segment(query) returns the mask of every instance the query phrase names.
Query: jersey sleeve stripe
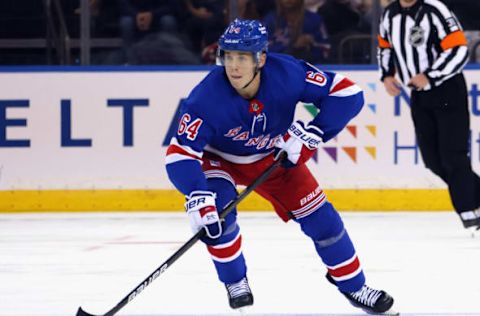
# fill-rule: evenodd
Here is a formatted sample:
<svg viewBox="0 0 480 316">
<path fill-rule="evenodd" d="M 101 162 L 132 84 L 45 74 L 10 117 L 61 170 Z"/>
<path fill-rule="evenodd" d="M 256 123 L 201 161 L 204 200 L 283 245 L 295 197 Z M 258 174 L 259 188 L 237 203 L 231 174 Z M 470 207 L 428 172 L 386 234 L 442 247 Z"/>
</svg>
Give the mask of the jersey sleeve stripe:
<svg viewBox="0 0 480 316">
<path fill-rule="evenodd" d="M 190 157 L 186 155 L 178 154 L 168 154 L 170 155 L 166 156 L 165 161 L 166 165 L 168 165 L 179 161 L 190 160 L 194 160 L 200 162 L 201 164 L 203 163 L 202 160 L 200 160 Z"/>
<path fill-rule="evenodd" d="M 176 137 L 172 137 L 171 142 L 170 140 L 170 145 L 174 145 L 181 148 L 186 152 L 191 155 L 196 157 L 199 159 L 201 159 L 204 153 L 196 151 L 190 147 L 179 143 Z"/>
<path fill-rule="evenodd" d="M 329 95 L 332 96 L 342 97 L 354 95 L 360 92 L 362 92 L 361 91 L 360 87 L 348 79 L 344 77 L 337 74 L 335 77 L 334 82 L 331 87 Z"/>
<path fill-rule="evenodd" d="M 463 31 L 457 31 L 447 35 L 441 42 L 441 46 L 444 51 L 458 46 L 466 46 L 467 44 L 467 40 Z"/>
<path fill-rule="evenodd" d="M 431 71 L 427 73 L 430 78 L 439 80 L 443 80 L 445 76 L 451 76 L 455 74 L 462 69 L 468 60 L 468 48 L 465 46 L 461 46 L 459 47 L 454 47 L 452 50 L 444 52 L 433 66 Z"/>
<path fill-rule="evenodd" d="M 354 83 L 346 78 L 337 74 L 334 79 L 334 81 L 330 89 L 330 94 L 334 93 L 341 90 L 349 87 L 354 85 Z"/>
<path fill-rule="evenodd" d="M 460 67 L 464 68 L 463 67 L 468 60 L 468 49 L 466 46 L 456 47 L 452 49 L 457 51 L 455 51 L 454 55 L 453 53 L 447 64 L 441 70 L 444 75 L 454 74 L 459 68 Z"/>
<path fill-rule="evenodd" d="M 451 12 L 447 6 L 443 3 L 439 1 L 437 1 L 425 0 L 425 3 L 430 6 L 432 7 L 433 11 L 435 11 L 436 10 L 440 16 L 444 19 L 446 19 L 452 16 Z"/>
<path fill-rule="evenodd" d="M 377 35 L 378 45 L 379 48 L 384 48 L 382 49 L 391 48 L 391 44 L 386 40 L 379 35 Z"/>
<path fill-rule="evenodd" d="M 445 37 L 450 31 L 448 30 L 448 26 L 446 26 L 442 20 L 436 15 L 432 13 L 431 17 L 432 23 L 433 28 L 436 29 L 437 35 L 439 39 L 441 39 Z"/>
<path fill-rule="evenodd" d="M 166 164 L 170 164 L 178 161 L 185 160 L 196 160 L 200 162 L 202 162 L 201 158 L 195 155 L 193 155 L 186 150 L 182 146 L 173 144 L 170 144 L 170 145 L 167 150 L 166 159 Z"/>
</svg>

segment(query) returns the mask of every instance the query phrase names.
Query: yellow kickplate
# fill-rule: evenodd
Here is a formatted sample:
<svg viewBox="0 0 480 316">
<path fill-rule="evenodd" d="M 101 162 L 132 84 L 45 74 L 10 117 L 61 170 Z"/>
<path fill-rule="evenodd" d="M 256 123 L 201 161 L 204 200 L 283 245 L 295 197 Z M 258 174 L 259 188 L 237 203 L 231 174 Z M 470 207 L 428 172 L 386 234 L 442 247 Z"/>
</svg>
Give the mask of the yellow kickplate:
<svg viewBox="0 0 480 316">
<path fill-rule="evenodd" d="M 179 211 L 183 210 L 184 197 L 178 191 L 172 190 L 16 190 L 12 191 L 0 191 L 0 212 L 5 213 L 32 212 L 85 212 L 128 211 Z M 325 190 L 329 201 L 340 211 L 398 211 L 402 210 L 421 211 L 453 210 L 447 190 L 440 189 L 334 189 L 332 190 Z M 250 211 L 269 211 L 274 209 L 269 203 L 257 194 L 253 193 L 239 205 L 239 210 Z"/>
</svg>

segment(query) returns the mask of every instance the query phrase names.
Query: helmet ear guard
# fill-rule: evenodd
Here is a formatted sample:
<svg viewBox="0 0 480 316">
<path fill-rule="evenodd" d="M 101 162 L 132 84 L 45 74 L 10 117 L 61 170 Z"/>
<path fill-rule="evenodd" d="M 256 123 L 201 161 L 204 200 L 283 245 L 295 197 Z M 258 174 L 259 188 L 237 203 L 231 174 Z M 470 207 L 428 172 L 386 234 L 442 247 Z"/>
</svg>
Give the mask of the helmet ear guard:
<svg viewBox="0 0 480 316">
<path fill-rule="evenodd" d="M 225 56 L 225 51 L 219 48 L 218 46 L 216 53 L 216 65 L 219 66 L 225 66 L 224 58 Z"/>
<path fill-rule="evenodd" d="M 231 22 L 219 39 L 219 45 L 217 51 L 216 65 L 224 66 L 224 59 L 225 51 L 236 51 L 251 52 L 257 65 L 259 64 L 261 54 L 268 52 L 268 33 L 266 27 L 260 22 L 256 20 L 244 20 L 236 19 Z"/>
</svg>

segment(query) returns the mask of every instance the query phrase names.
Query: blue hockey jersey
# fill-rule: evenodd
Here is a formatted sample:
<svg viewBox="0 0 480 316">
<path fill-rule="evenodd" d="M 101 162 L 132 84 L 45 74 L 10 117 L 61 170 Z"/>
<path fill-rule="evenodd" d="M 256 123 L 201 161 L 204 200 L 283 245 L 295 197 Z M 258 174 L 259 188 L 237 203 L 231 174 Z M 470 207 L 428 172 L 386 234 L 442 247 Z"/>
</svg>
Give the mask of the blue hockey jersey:
<svg viewBox="0 0 480 316">
<path fill-rule="evenodd" d="M 255 162 L 272 153 L 277 139 L 284 135 L 294 120 L 295 108 L 299 102 L 312 103 L 320 110 L 310 123 L 318 127 L 323 133 L 323 143 L 337 135 L 353 117 L 358 114 L 364 104 L 363 93 L 356 84 L 339 74 L 323 71 L 305 62 L 283 54 L 269 53 L 265 64 L 261 71 L 261 79 L 258 93 L 253 99 L 247 100 L 240 96 L 230 84 L 223 67 L 216 67 L 195 87 L 182 105 L 179 124 L 176 136 L 172 138 L 166 157 L 167 172 L 171 181 L 182 193 L 187 194 L 195 190 L 207 190 L 206 180 L 201 167 L 203 152 L 208 151 L 234 163 L 247 164 Z"/>
</svg>

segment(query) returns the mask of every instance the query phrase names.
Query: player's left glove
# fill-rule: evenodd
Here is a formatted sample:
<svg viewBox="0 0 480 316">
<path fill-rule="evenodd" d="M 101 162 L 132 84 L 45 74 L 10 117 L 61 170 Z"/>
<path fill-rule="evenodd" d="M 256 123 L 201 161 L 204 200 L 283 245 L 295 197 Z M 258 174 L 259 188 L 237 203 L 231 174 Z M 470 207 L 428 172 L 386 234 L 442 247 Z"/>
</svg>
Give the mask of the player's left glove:
<svg viewBox="0 0 480 316">
<path fill-rule="evenodd" d="M 276 142 L 275 159 L 280 158 L 280 152 L 285 151 L 288 155 L 286 160 L 281 164 L 287 168 L 302 164 L 309 160 L 313 155 L 322 142 L 323 132 L 316 126 L 303 123 L 302 121 L 295 121 L 290 127 L 285 135 Z"/>
</svg>

